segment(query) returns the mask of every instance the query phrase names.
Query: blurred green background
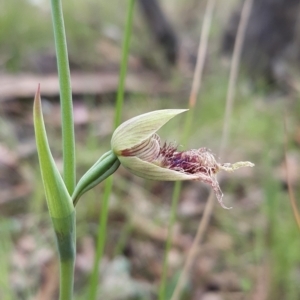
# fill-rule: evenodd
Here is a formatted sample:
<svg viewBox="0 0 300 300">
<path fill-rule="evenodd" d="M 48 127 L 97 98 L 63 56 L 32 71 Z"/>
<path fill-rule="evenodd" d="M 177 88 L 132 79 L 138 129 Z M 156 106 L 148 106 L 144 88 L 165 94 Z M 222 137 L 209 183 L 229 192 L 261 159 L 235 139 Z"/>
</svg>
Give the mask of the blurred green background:
<svg viewBox="0 0 300 300">
<path fill-rule="evenodd" d="M 288 157 L 291 182 L 296 198 L 299 198 L 300 134 L 300 114 L 299 91 L 292 85 L 283 87 L 268 83 L 263 76 L 250 79 L 242 60 L 238 81 L 233 114 L 230 121 L 230 142 L 226 156 L 217 158 L 222 162 L 251 161 L 257 166 L 228 174 L 220 174 L 219 178 L 226 206 L 233 206 L 232 210 L 224 210 L 217 204 L 182 299 L 254 299 L 300 299 L 300 237 L 288 196 L 284 157 Z M 40 82 L 45 120 L 51 148 L 57 163 L 61 168 L 61 140 L 58 92 L 50 6 L 48 1 L 11 0 L 0 2 L 0 271 L 0 299 L 56 299 L 58 286 L 56 251 L 37 161 L 32 120 L 32 102 L 36 85 Z M 128 1 L 77 0 L 63 2 L 74 94 L 74 109 L 78 179 L 110 146 L 122 41 Z M 173 183 L 147 181 L 133 176 L 121 167 L 114 176 L 114 186 L 111 198 L 105 255 L 100 267 L 99 299 L 156 299 L 162 266 L 173 187 Z M 170 65 L 165 58 L 163 50 L 155 40 L 137 3 L 135 13 L 123 116 L 123 120 L 155 109 L 187 107 L 206 1 L 178 1 L 163 0 L 161 5 L 180 42 L 180 54 L 176 65 Z M 193 129 L 187 145 L 181 145 L 183 115 L 179 116 L 166 125 L 160 132 L 162 139 L 177 143 L 180 149 L 206 147 L 218 154 L 221 138 L 229 73 L 228 60 L 220 52 L 222 36 L 238 1 L 216 2 L 208 46 L 208 51 L 202 84 L 194 114 Z M 201 219 L 210 188 L 200 182 L 185 182 L 183 186 L 177 213 L 173 245 L 169 256 L 168 293 L 171 294 Z M 75 281 L 75 299 L 86 299 L 89 275 L 92 270 L 103 188 L 101 184 L 82 198 L 77 208 L 77 255 Z M 288 142 L 287 152 L 283 149 L 285 137 Z M 297 73 L 293 73 L 292 82 L 297 82 Z M 284 117 L 288 131 L 284 131 Z"/>
</svg>

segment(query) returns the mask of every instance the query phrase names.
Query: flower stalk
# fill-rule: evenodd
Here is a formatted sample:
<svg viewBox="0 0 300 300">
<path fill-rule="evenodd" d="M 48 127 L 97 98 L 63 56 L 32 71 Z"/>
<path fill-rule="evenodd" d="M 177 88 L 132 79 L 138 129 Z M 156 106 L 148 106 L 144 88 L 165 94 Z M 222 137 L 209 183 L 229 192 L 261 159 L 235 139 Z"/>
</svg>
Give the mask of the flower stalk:
<svg viewBox="0 0 300 300">
<path fill-rule="evenodd" d="M 60 260 L 60 283 L 59 300 L 71 300 L 73 297 L 74 273 L 76 250 L 76 244 L 75 240 L 76 236 L 75 209 L 70 195 L 73 191 L 75 187 L 75 145 L 72 98 L 70 74 L 65 31 L 64 24 L 61 1 L 59 0 L 51 0 L 52 18 L 54 36 L 60 89 L 61 111 L 63 146 L 63 159 L 64 169 L 62 178 L 56 166 L 50 150 L 46 134 L 42 112 L 39 87 L 36 94 L 34 104 L 34 124 L 37 148 L 44 187 L 47 203 L 55 234 Z"/>
<path fill-rule="evenodd" d="M 99 160 L 89 169 L 79 181 L 76 187 L 72 196 L 74 206 L 76 205 L 80 197 L 86 192 L 91 189 L 98 184 L 103 181 L 111 175 L 117 170 L 120 165 L 120 163 L 116 155 L 111 151 L 109 151 L 102 156 L 101 156 Z"/>
<path fill-rule="evenodd" d="M 66 37 L 61 0 L 51 0 L 52 18 L 56 55 L 60 89 L 61 112 L 62 126 L 63 157 L 63 175 L 64 181 L 69 192 L 69 194 L 72 194 L 75 187 L 76 180 L 75 159 L 75 139 L 74 132 L 73 109 L 72 97 L 71 82 Z"/>
</svg>

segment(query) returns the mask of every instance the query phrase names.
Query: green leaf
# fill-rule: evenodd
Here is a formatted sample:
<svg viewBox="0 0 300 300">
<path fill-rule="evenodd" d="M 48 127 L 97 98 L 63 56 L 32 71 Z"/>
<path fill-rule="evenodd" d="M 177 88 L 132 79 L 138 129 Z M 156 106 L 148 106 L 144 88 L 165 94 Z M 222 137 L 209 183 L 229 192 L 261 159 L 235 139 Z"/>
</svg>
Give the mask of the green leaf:
<svg viewBox="0 0 300 300">
<path fill-rule="evenodd" d="M 51 153 L 49 146 L 44 123 L 42 112 L 41 102 L 40 95 L 40 87 L 39 85 L 35 96 L 33 112 L 34 116 L 34 125 L 36 141 L 37 148 L 40 166 L 46 197 L 48 207 L 51 218 L 64 218 L 70 215 L 74 211 L 74 207 L 70 196 L 67 190 L 63 180 L 58 170 Z"/>
</svg>

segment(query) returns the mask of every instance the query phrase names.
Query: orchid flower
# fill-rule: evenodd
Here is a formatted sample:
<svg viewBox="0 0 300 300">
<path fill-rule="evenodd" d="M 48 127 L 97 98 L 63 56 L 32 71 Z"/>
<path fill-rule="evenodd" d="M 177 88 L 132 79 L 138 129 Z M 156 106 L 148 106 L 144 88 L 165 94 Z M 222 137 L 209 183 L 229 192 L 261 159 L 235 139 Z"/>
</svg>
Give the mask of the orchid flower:
<svg viewBox="0 0 300 300">
<path fill-rule="evenodd" d="M 161 143 L 160 137 L 156 132 L 173 117 L 181 113 L 187 111 L 182 109 L 165 109 L 151 112 L 137 116 L 125 122 L 118 127 L 113 134 L 111 142 L 112 150 L 124 167 L 134 174 L 147 179 L 167 181 L 197 180 L 209 184 L 213 189 L 219 202 L 223 208 L 227 208 L 222 201 L 223 195 L 216 177 L 217 173 L 222 170 L 227 171 L 233 171 L 241 167 L 252 167 L 255 165 L 250 162 L 238 162 L 234 164 L 227 163 L 223 164 L 217 162 L 211 151 L 206 148 L 193 149 L 185 151 L 178 151 L 175 144 Z"/>
</svg>

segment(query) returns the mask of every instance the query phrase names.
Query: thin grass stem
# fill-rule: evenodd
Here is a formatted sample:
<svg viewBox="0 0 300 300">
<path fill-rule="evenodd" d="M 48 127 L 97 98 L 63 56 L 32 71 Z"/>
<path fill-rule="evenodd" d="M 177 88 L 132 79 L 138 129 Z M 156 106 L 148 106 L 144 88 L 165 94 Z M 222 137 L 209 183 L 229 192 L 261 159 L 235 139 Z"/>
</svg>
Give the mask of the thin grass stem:
<svg viewBox="0 0 300 300">
<path fill-rule="evenodd" d="M 243 5 L 242 11 L 241 13 L 241 17 L 238 28 L 235 42 L 234 46 L 233 53 L 230 70 L 228 88 L 227 92 L 225 112 L 223 124 L 222 138 L 220 147 L 219 156 L 223 156 L 225 154 L 229 139 L 230 125 L 230 121 L 232 113 L 234 102 L 236 90 L 236 85 L 238 76 L 239 68 L 241 57 L 243 44 L 246 30 L 252 7 L 253 0 L 246 0 Z"/>
<path fill-rule="evenodd" d="M 181 190 L 182 182 L 177 182 L 174 186 L 172 197 L 172 205 L 168 223 L 168 232 L 165 249 L 164 257 L 162 274 L 159 291 L 159 300 L 161 300 L 165 299 L 166 290 L 166 286 L 168 267 L 168 257 L 172 242 L 172 237 L 174 224 L 176 220 L 176 214 L 178 203 L 179 198 Z"/>
<path fill-rule="evenodd" d="M 91 276 L 89 298 L 91 300 L 96 300 L 97 296 L 98 284 L 98 272 L 99 264 L 102 258 L 104 252 L 104 248 L 106 240 L 106 233 L 108 213 L 108 205 L 113 183 L 113 177 L 111 176 L 106 180 L 104 188 L 104 195 L 102 211 L 100 216 L 100 220 L 98 230 L 98 238 L 94 268 L 93 272 Z M 128 0 L 128 9 L 123 43 L 122 48 L 122 57 L 121 61 L 119 82 L 115 112 L 114 125 L 115 129 L 120 123 L 124 98 L 124 93 L 125 81 L 127 73 L 127 68 L 129 51 L 132 28 L 134 8 L 135 0 Z"/>
<path fill-rule="evenodd" d="M 127 73 L 128 58 L 131 35 L 132 30 L 133 16 L 134 10 L 135 0 L 128 0 L 128 7 L 129 5 L 126 24 L 125 29 L 125 35 L 122 47 L 122 55 L 119 78 L 119 83 L 118 88 L 116 105 L 114 122 L 114 126 L 115 128 L 120 124 L 123 104 L 124 98 L 124 93 L 125 81 Z"/>
<path fill-rule="evenodd" d="M 193 108 L 195 107 L 201 85 L 204 66 L 207 49 L 208 39 L 215 3 L 215 0 L 208 0 L 204 16 L 203 25 L 201 31 L 196 66 L 194 72 L 193 81 L 189 99 L 188 107 L 190 110 L 187 114 L 185 121 L 182 140 L 184 145 L 186 145 L 191 131 L 193 120 Z M 159 295 L 159 300 L 165 300 L 165 291 L 167 276 L 167 272 L 168 268 L 167 259 L 170 249 L 171 242 L 174 223 L 175 224 L 177 207 L 180 195 L 182 184 L 181 182 L 176 182 L 173 190 L 171 210 L 169 222 L 168 233 L 164 258 L 162 276 L 160 284 Z"/>
<path fill-rule="evenodd" d="M 284 142 L 284 152 L 285 160 L 286 176 L 287 184 L 288 188 L 289 198 L 291 206 L 294 216 L 298 229 L 300 230 L 300 215 L 293 189 L 292 187 L 289 168 L 289 164 L 287 154 L 287 143 L 288 145 L 287 136 L 287 124 L 286 120 L 287 116 L 285 111 L 284 118 L 284 133 L 285 137 Z"/>
<path fill-rule="evenodd" d="M 109 201 L 113 183 L 113 179 L 111 175 L 106 181 L 105 184 L 104 194 L 102 204 L 101 210 L 100 219 L 98 230 L 98 238 L 97 242 L 96 255 L 93 270 L 90 282 L 90 286 L 89 295 L 88 299 L 97 299 L 99 272 L 99 264 L 103 256 L 106 239 L 107 224 L 109 205 Z"/>
<path fill-rule="evenodd" d="M 121 255 L 125 247 L 131 232 L 132 232 L 133 228 L 132 219 L 129 214 L 128 212 L 127 214 L 127 218 L 126 222 L 123 227 L 119 238 L 114 250 L 114 256 L 118 256 Z"/>
<path fill-rule="evenodd" d="M 222 136 L 219 155 L 223 156 L 227 147 L 229 135 L 229 123 L 232 113 L 235 94 L 235 89 L 239 67 L 242 48 L 246 29 L 252 6 L 253 0 L 246 0 L 243 6 L 240 23 L 239 23 L 237 35 L 234 47 L 233 55 L 231 64 L 229 82 L 226 100 L 226 108 L 225 112 Z M 214 202 L 214 193 L 211 191 L 206 204 L 202 218 L 199 224 L 198 229 L 191 248 L 176 286 L 172 296 L 170 300 L 179 300 L 189 272 L 190 272 L 192 265 L 199 250 L 199 246 L 206 230 L 213 212 Z"/>
</svg>

